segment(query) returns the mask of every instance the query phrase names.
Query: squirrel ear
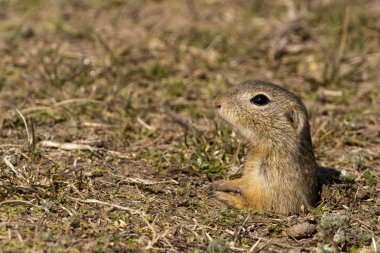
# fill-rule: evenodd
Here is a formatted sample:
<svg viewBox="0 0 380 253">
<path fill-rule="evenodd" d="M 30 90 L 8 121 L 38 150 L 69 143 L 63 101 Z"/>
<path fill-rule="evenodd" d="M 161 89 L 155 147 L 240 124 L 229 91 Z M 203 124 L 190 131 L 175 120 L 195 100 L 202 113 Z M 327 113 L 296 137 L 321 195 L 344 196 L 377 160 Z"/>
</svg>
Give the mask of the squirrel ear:
<svg viewBox="0 0 380 253">
<path fill-rule="evenodd" d="M 303 116 L 300 111 L 293 107 L 285 115 L 286 117 L 293 127 L 298 133 L 302 130 L 304 123 Z"/>
</svg>

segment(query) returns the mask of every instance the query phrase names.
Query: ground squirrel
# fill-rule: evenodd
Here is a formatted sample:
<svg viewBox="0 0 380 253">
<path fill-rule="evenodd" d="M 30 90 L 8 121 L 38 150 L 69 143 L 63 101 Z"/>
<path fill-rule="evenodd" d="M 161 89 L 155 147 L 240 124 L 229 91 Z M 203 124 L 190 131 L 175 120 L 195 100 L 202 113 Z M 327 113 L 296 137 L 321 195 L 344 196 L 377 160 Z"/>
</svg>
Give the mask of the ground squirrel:
<svg viewBox="0 0 380 253">
<path fill-rule="evenodd" d="M 281 87 L 271 83 L 262 81 L 246 81 L 215 98 L 215 103 L 218 114 L 231 125 L 234 130 L 248 140 L 250 146 L 250 150 L 246 157 L 244 170 L 241 178 L 233 180 L 214 183 L 215 197 L 230 206 L 238 208 L 250 207 L 260 212 L 271 211 L 282 214 L 297 213 L 314 204 L 316 200 L 316 172 L 317 166 L 313 152 L 307 113 L 304 104 L 296 95 Z"/>
</svg>

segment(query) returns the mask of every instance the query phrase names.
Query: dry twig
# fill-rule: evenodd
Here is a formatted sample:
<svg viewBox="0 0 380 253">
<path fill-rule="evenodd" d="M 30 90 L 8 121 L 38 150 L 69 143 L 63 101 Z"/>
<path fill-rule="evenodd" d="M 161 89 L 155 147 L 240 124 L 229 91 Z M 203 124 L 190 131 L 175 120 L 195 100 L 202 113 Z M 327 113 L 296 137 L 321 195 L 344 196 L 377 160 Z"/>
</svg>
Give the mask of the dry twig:
<svg viewBox="0 0 380 253">
<path fill-rule="evenodd" d="M 84 144 L 70 143 L 62 143 L 51 141 L 42 141 L 41 140 L 40 145 L 44 147 L 49 147 L 56 148 L 64 150 L 85 150 L 92 151 L 95 149 L 89 145 Z"/>
<path fill-rule="evenodd" d="M 27 139 L 29 146 L 32 145 L 33 141 L 32 137 L 30 136 L 28 126 L 25 118 L 23 114 L 17 109 L 15 109 L 17 113 L 18 113 L 22 120 L 23 121 L 27 136 Z"/>
<path fill-rule="evenodd" d="M 64 106 L 69 104 L 80 103 L 93 103 L 98 104 L 102 102 L 96 100 L 84 98 L 79 98 L 77 99 L 70 99 L 62 101 L 61 101 L 50 106 L 38 106 L 27 108 L 20 111 L 25 114 L 26 114 L 38 111 L 48 111 L 53 109 L 54 108 Z"/>
<path fill-rule="evenodd" d="M 17 175 L 18 173 L 16 169 L 12 163 L 10 162 L 6 156 L 5 157 L 4 155 L 3 160 L 8 167 Z"/>
<path fill-rule="evenodd" d="M 52 148 L 56 148 L 69 151 L 77 150 L 88 151 L 95 153 L 96 152 L 104 152 L 112 156 L 114 156 L 123 159 L 128 158 L 128 157 L 120 152 L 115 151 L 111 150 L 107 150 L 103 148 L 100 148 L 92 146 L 86 144 L 72 143 L 63 143 L 52 141 L 43 141 L 39 142 L 41 146 L 46 147 Z"/>
</svg>

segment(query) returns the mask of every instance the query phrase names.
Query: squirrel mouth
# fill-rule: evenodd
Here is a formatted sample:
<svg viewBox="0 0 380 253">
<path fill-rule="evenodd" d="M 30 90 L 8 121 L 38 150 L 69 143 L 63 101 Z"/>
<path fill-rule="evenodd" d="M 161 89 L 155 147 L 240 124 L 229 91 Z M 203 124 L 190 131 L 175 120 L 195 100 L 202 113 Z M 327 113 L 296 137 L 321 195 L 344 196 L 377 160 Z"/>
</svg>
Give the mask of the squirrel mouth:
<svg viewBox="0 0 380 253">
<path fill-rule="evenodd" d="M 220 111 L 218 111 L 217 116 L 218 114 L 218 119 L 219 117 L 222 121 L 223 122 L 227 124 L 230 129 L 234 132 L 240 133 L 239 129 L 230 118 L 231 117 L 227 117 L 229 116 L 224 114 Z"/>
<path fill-rule="evenodd" d="M 234 125 L 231 121 L 227 115 L 224 115 L 226 114 L 221 111 L 219 110 L 218 109 L 217 114 L 218 118 L 222 119 L 223 121 L 232 127 L 234 127 Z"/>
<path fill-rule="evenodd" d="M 220 111 L 218 111 L 217 115 L 218 113 L 219 118 L 221 118 L 223 122 L 227 123 L 227 124 L 231 130 L 239 135 L 244 139 L 251 140 L 253 139 L 256 134 L 252 131 L 243 126 L 238 126 L 237 127 L 236 122 L 232 121 L 230 116 L 225 114 L 227 113 L 223 113 Z"/>
</svg>

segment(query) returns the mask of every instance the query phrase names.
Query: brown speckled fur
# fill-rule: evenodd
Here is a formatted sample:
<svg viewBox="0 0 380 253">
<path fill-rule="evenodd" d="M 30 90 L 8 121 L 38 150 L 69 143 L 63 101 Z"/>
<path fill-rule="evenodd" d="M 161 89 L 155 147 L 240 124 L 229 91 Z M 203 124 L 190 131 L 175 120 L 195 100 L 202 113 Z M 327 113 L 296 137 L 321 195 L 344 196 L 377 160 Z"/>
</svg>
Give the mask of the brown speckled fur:
<svg viewBox="0 0 380 253">
<path fill-rule="evenodd" d="M 314 204 L 316 199 L 316 172 L 317 166 L 313 152 L 307 113 L 305 107 L 302 102 L 297 96 L 281 87 L 264 81 L 247 81 L 218 96 L 215 102 L 220 116 L 231 125 L 233 129 L 249 141 L 251 149 L 247 156 L 242 178 L 230 181 L 218 182 L 214 184 L 215 196 L 220 200 L 230 206 L 238 208 L 250 207 L 260 212 L 271 211 L 282 214 L 297 213 Z M 265 105 L 254 105 L 249 100 L 257 94 L 265 94 L 271 101 Z"/>
</svg>

